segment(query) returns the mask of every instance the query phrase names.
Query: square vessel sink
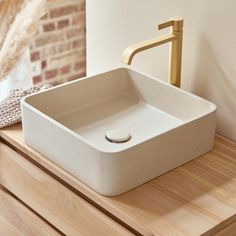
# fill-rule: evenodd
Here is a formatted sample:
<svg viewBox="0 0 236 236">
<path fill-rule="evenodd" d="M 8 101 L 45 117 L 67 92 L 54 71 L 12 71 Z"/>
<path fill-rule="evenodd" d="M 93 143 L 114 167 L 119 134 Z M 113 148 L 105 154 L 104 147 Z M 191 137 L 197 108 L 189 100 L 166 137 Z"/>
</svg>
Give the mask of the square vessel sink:
<svg viewBox="0 0 236 236">
<path fill-rule="evenodd" d="M 212 149 L 214 138 L 216 115 L 216 106 L 206 100 L 156 79 L 136 71 L 125 68 L 119 68 L 105 73 L 67 83 L 27 97 L 22 100 L 22 119 L 25 142 L 30 146 L 98 192 L 104 195 L 111 196 L 119 195 L 201 155 Z"/>
</svg>

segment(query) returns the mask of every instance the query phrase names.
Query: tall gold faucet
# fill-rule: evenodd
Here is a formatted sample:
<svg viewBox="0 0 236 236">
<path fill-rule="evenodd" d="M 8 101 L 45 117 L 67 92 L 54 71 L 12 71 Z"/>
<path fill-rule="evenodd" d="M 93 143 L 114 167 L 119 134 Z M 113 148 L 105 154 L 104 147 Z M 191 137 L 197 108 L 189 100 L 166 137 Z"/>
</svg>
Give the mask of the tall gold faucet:
<svg viewBox="0 0 236 236">
<path fill-rule="evenodd" d="M 181 71 L 182 49 L 183 27 L 183 19 L 181 18 L 171 18 L 170 20 L 166 22 L 159 25 L 158 24 L 158 29 L 160 30 L 169 27 L 171 27 L 171 32 L 169 35 L 165 35 L 132 45 L 124 50 L 121 61 L 122 63 L 130 65 L 135 54 L 136 54 L 147 49 L 149 49 L 166 43 L 171 42 L 170 58 L 169 65 L 169 80 L 170 84 L 180 87 L 181 81 Z"/>
</svg>

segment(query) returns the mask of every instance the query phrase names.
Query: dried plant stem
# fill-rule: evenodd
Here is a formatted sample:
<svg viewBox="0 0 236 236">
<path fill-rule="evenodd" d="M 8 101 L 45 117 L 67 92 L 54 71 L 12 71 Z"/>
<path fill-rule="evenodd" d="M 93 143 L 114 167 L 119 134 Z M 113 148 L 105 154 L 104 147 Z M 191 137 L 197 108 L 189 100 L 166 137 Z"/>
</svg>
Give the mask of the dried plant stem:
<svg viewBox="0 0 236 236">
<path fill-rule="evenodd" d="M 20 10 L 23 5 L 23 0 L 4 0 L 0 1 L 0 48 L 1 48 L 4 42 L 8 31 L 16 15 Z"/>
<path fill-rule="evenodd" d="M 28 1 L 20 6 L 20 4 L 23 1 L 11 0 L 2 0 L 4 2 L 8 2 L 12 4 L 15 2 L 20 2 L 17 6 L 17 12 L 14 17 L 13 21 L 9 17 L 9 22 L 12 22 L 8 30 L 5 34 L 5 39 L 2 40 L 2 45 L 0 49 L 0 80 L 4 78 L 9 74 L 11 70 L 15 68 L 21 57 L 26 47 L 29 47 L 32 37 L 35 33 L 39 27 L 41 18 L 45 13 L 45 0 L 34 0 Z M 8 3 L 3 6 L 10 11 L 9 15 L 13 14 L 14 16 L 14 11 L 16 11 L 15 7 L 8 6 Z M 0 12 L 0 20 L 4 18 L 5 11 L 4 13 L 2 9 Z M 4 31 L 5 29 L 4 27 L 0 29 Z M 0 5 L 2 3 L 0 0 Z"/>
</svg>

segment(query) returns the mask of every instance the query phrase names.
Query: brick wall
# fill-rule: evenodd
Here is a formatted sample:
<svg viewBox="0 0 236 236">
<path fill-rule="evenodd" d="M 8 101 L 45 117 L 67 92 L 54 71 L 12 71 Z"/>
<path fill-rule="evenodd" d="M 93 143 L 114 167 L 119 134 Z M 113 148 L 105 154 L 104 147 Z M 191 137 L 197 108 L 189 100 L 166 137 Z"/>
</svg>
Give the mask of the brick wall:
<svg viewBox="0 0 236 236">
<path fill-rule="evenodd" d="M 47 4 L 48 12 L 43 21 L 43 23 L 34 39 L 30 48 L 30 57 L 32 68 L 33 84 L 41 83 L 48 83 L 57 84 L 85 76 L 86 74 L 86 50 L 85 17 L 85 0 L 47 0 Z"/>
</svg>

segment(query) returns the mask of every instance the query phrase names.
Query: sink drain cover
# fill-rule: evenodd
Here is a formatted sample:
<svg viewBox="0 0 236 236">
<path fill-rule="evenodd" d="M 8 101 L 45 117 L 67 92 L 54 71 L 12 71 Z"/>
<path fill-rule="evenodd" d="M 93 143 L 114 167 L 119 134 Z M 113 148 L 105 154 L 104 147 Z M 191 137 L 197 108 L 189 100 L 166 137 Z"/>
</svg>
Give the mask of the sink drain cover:
<svg viewBox="0 0 236 236">
<path fill-rule="evenodd" d="M 130 133 L 125 130 L 119 129 L 112 129 L 114 130 L 109 130 L 106 134 L 105 136 L 108 141 L 116 143 L 123 143 L 128 141 L 132 138 L 131 137 Z"/>
</svg>

